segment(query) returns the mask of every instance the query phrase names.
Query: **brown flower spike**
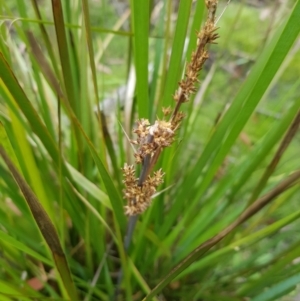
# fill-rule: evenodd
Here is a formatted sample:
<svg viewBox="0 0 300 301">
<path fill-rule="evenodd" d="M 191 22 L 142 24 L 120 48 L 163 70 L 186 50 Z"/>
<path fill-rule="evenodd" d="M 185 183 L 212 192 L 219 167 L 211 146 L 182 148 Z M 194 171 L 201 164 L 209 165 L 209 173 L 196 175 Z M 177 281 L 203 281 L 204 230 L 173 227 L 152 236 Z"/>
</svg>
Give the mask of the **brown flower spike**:
<svg viewBox="0 0 300 301">
<path fill-rule="evenodd" d="M 173 112 L 169 120 L 156 120 L 152 126 L 148 119 L 142 119 L 137 121 L 137 126 L 134 132 L 137 136 L 136 140 L 130 143 L 140 146 L 135 154 L 136 164 L 142 164 L 142 170 L 139 178 L 136 178 L 134 166 L 125 164 L 123 169 L 125 189 L 124 190 L 124 197 L 128 202 L 125 208 L 125 214 L 130 215 L 142 214 L 151 205 L 151 199 L 156 191 L 158 186 L 162 183 L 164 174 L 161 169 L 155 172 L 150 177 L 150 174 L 163 148 L 170 146 L 173 142 L 176 131 L 179 127 L 181 122 L 184 117 L 183 113 L 179 111 L 181 104 L 188 101 L 191 94 L 196 92 L 196 84 L 199 82 L 198 77 L 199 73 L 209 56 L 206 45 L 214 43 L 218 36 L 215 32 L 217 29 L 215 25 L 215 17 L 217 6 L 217 0 L 206 0 L 206 4 L 208 11 L 207 19 L 202 30 L 197 35 L 197 48 L 192 54 L 190 62 L 186 64 L 185 76 L 179 83 L 179 87 L 172 98 L 177 102 L 173 111 L 170 107 L 163 109 L 165 118 Z"/>
</svg>

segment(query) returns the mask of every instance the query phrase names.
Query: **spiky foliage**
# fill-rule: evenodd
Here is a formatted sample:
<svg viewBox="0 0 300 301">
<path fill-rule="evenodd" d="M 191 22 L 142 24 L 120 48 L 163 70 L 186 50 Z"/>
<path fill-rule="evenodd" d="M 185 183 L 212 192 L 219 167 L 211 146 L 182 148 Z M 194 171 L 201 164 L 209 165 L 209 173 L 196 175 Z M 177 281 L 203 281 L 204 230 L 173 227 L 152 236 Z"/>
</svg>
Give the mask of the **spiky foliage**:
<svg viewBox="0 0 300 301">
<path fill-rule="evenodd" d="M 149 1 L 71 1 L 1 0 L 0 75 L 0 300 L 6 300 L 112 300 L 117 294 L 120 300 L 276 300 L 289 300 L 296 294 L 299 281 L 299 141 L 299 48 L 298 44 L 300 1 L 262 1 L 263 10 L 250 1 L 232 2 L 219 20 L 207 11 L 213 1 Z M 138 216 L 136 227 L 127 229 L 128 220 Z M 199 47 L 214 40 L 216 32 L 220 35 L 215 45 Z M 216 17 L 220 16 L 225 2 L 220 1 Z M 199 69 L 206 54 L 210 55 L 198 76 Z M 123 213 L 139 213 L 152 203 L 142 214 L 128 217 Z M 120 166 L 124 167 L 126 186 L 122 181 Z M 131 245 L 126 253 L 129 235 L 125 234 L 132 233 Z M 134 212 L 137 195 L 141 206 Z M 134 155 L 139 164 L 133 168 Z M 122 190 L 129 199 L 122 200 Z"/>
</svg>

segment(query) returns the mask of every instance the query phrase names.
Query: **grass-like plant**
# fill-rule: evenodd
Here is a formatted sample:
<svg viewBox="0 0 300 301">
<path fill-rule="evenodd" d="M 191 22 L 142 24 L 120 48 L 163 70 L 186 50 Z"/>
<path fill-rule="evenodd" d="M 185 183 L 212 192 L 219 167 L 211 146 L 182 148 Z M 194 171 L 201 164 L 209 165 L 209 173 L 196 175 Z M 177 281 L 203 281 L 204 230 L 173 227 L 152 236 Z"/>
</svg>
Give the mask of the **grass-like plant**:
<svg viewBox="0 0 300 301">
<path fill-rule="evenodd" d="M 296 294 L 300 278 L 299 251 L 299 140 L 297 135 L 300 121 L 299 68 L 299 63 L 300 0 L 287 2 L 284 10 L 270 4 L 266 21 L 259 20 L 258 8 L 232 2 L 221 16 L 225 3 L 214 1 L 145 1 L 133 0 L 121 7 L 121 3 L 82 1 L 1 1 L 0 86 L 0 300 L 271 300 L 284 299 Z M 116 88 L 119 92 L 116 97 L 109 96 Z"/>
</svg>

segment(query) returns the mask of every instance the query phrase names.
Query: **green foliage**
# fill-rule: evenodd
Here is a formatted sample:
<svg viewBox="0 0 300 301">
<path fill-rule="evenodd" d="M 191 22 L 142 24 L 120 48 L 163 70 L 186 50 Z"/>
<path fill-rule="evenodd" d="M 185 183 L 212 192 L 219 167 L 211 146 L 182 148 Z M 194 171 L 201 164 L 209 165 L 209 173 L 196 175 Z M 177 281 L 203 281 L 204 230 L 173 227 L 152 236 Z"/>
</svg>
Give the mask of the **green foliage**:
<svg viewBox="0 0 300 301">
<path fill-rule="evenodd" d="M 172 147 L 165 149 L 154 169 L 162 168 L 166 174 L 164 182 L 149 209 L 138 218 L 129 249 L 124 244 L 128 220 L 124 213 L 122 170 L 125 163 L 133 163 L 134 153 L 127 137 L 135 139 L 132 130 L 137 119 L 145 118 L 151 121 L 162 117 L 162 106 L 174 106 L 173 95 L 192 51 L 196 48 L 196 33 L 207 16 L 204 1 L 143 1 L 97 1 L 0 1 L 1 35 L 0 42 L 0 267 L 0 300 L 77 300 L 113 300 L 121 280 L 119 296 L 115 300 L 199 300 L 285 300 L 298 292 L 299 274 L 300 213 L 298 204 L 299 194 L 299 136 L 297 132 L 300 111 L 299 78 L 299 64 L 300 0 L 282 4 L 266 3 L 263 9 L 240 2 L 231 3 L 218 21 L 219 44 L 209 46 L 210 58 L 201 72 L 199 90 L 190 102 L 183 104 L 182 109 L 186 114 Z M 221 14 L 225 1 L 220 1 L 217 15 Z M 115 88 L 126 87 L 116 95 Z"/>
</svg>

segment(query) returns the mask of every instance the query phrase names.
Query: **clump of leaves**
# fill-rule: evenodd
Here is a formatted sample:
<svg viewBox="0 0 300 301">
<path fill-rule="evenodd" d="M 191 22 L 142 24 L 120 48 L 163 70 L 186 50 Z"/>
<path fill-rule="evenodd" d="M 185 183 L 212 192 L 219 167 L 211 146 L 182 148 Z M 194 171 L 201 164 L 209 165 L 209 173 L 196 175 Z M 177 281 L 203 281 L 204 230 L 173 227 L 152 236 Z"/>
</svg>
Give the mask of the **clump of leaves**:
<svg viewBox="0 0 300 301">
<path fill-rule="evenodd" d="M 260 9 L 246 4 L 232 2 L 218 22 L 220 36 L 217 46 L 207 49 L 207 45 L 216 39 L 215 1 L 157 1 L 131 1 L 115 14 L 114 3 L 79 1 L 26 2 L 1 1 L 0 78 L 0 176 L 0 293 L 3 300 L 41 300 L 48 297 L 57 300 L 110 300 L 119 298 L 129 300 L 165 300 L 274 300 L 295 292 L 299 279 L 299 224 L 300 212 L 297 205 L 299 194 L 298 134 L 300 101 L 298 72 L 299 48 L 296 42 L 300 31 L 300 1 L 268 4 L 264 22 L 259 22 Z M 120 124 L 124 125 L 126 134 L 135 128 L 136 140 L 129 142 Z M 135 155 L 137 167 L 133 168 L 130 144 L 138 146 Z M 255 33 L 249 36 L 248 25 L 253 21 L 260 26 Z M 122 87 L 116 100 L 110 97 L 112 89 Z M 124 166 L 125 188 L 119 166 Z M 115 110 L 103 110 L 114 103 Z M 150 80 L 148 65 L 153 62 Z M 127 205 L 121 197 L 124 189 Z M 205 60 L 204 70 L 197 76 Z"/>
</svg>

